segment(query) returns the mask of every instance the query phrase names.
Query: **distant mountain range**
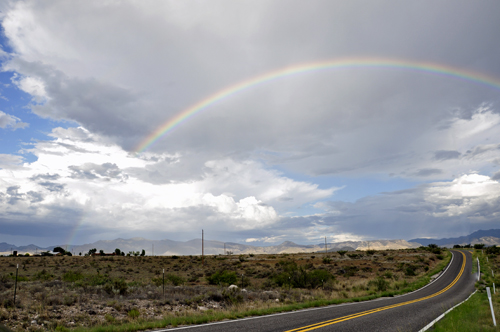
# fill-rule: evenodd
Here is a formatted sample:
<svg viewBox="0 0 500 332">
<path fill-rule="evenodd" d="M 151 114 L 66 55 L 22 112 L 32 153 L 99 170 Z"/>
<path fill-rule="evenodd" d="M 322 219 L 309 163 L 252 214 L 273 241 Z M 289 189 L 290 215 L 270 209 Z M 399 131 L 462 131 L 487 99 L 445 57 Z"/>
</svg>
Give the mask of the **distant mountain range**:
<svg viewBox="0 0 500 332">
<path fill-rule="evenodd" d="M 442 247 L 453 247 L 453 245 L 480 244 L 480 243 L 488 245 L 500 245 L 500 229 L 492 229 L 488 230 L 479 230 L 470 234 L 469 235 L 455 238 L 448 238 L 436 239 L 420 238 L 409 240 L 409 242 L 416 242 L 426 246 L 431 243 L 436 244 Z"/>
<path fill-rule="evenodd" d="M 101 240 L 93 243 L 75 246 L 57 245 L 44 248 L 37 247 L 33 245 L 16 247 L 17 246 L 5 243 L 0 243 L 0 254 L 10 254 L 12 250 L 16 250 L 20 254 L 28 252 L 33 253 L 52 250 L 57 246 L 63 247 L 77 255 L 80 253 L 85 254 L 91 249 L 102 250 L 107 253 L 113 252 L 118 248 L 126 253 L 133 251 L 140 251 L 145 250 L 147 255 L 197 255 L 201 254 L 201 239 L 195 239 L 185 242 L 169 240 L 152 240 L 141 238 L 122 239 L 121 238 L 113 240 Z M 208 255 L 214 255 L 227 253 L 238 254 L 268 254 L 291 253 L 300 253 L 325 252 L 325 244 L 309 245 L 302 245 L 287 241 L 275 246 L 256 246 L 227 242 L 204 240 L 204 253 Z M 404 240 L 379 240 L 375 241 L 350 241 L 334 243 L 328 243 L 327 246 L 329 252 L 341 250 L 392 249 L 396 249 L 413 248 L 421 245 L 418 243 L 410 243 Z"/>
<path fill-rule="evenodd" d="M 14 249 L 20 254 L 54 250 L 57 246 L 63 247 L 77 255 L 80 253 L 85 254 L 91 249 L 102 250 L 107 253 L 114 252 L 117 247 L 125 253 L 145 250 L 147 255 L 201 255 L 201 239 L 194 239 L 189 241 L 157 240 L 151 240 L 137 237 L 128 239 L 102 240 L 93 243 L 81 245 L 56 245 L 43 248 L 34 245 L 22 246 L 18 247 L 4 242 L 0 244 L 0 255 L 10 254 Z M 453 247 L 456 243 L 460 245 L 482 243 L 489 245 L 500 245 L 500 228 L 490 230 L 479 230 L 469 235 L 456 238 L 438 239 L 419 238 L 410 240 L 385 240 L 363 241 L 351 241 L 327 243 L 328 252 L 343 250 L 375 250 L 415 248 L 433 243 L 445 247 Z M 275 246 L 256 246 L 227 242 L 204 240 L 204 252 L 208 255 L 216 255 L 230 252 L 234 254 L 268 254 L 325 252 L 325 247 L 324 243 L 313 245 L 302 245 L 287 241 Z"/>
</svg>

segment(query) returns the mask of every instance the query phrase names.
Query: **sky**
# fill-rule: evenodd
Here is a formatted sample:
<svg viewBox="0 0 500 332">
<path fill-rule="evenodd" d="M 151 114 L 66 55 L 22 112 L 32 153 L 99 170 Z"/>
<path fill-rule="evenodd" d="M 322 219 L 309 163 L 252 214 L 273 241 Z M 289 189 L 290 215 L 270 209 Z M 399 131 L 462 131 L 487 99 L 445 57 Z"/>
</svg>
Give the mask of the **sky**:
<svg viewBox="0 0 500 332">
<path fill-rule="evenodd" d="M 214 1 L 2 1 L 0 10 L 0 241 L 18 245 L 84 244 L 100 240 L 139 237 L 154 239 L 188 240 L 200 237 L 203 228 L 206 239 L 260 245 L 274 245 L 287 240 L 303 244 L 356 240 L 459 237 L 480 229 L 500 228 L 500 42 L 500 3 L 496 1 L 306 1 Z"/>
</svg>

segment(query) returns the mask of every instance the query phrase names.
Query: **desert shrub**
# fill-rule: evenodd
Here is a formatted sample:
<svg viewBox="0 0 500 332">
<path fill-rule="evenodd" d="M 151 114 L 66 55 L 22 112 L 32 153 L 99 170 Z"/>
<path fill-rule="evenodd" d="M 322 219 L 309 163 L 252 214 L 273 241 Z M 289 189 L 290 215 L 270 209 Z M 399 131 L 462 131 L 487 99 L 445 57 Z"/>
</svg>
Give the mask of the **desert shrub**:
<svg viewBox="0 0 500 332">
<path fill-rule="evenodd" d="M 74 282 L 83 279 L 84 277 L 82 273 L 78 271 L 67 271 L 67 272 L 63 274 L 62 280 L 66 282 Z"/>
<path fill-rule="evenodd" d="M 140 316 L 140 312 L 136 309 L 133 309 L 127 312 L 129 313 L 127 314 L 130 318 L 134 319 Z"/>
<path fill-rule="evenodd" d="M 54 295 L 47 298 L 47 304 L 50 305 L 54 306 L 55 305 L 62 305 L 63 303 L 63 298 L 59 295 Z"/>
<path fill-rule="evenodd" d="M 12 298 L 7 298 L 5 299 L 4 299 L 2 304 L 4 308 L 14 308 L 14 302 Z"/>
<path fill-rule="evenodd" d="M 346 278 L 347 277 L 355 276 L 359 269 L 357 266 L 345 266 L 339 271 L 341 274 L 345 274 Z"/>
<path fill-rule="evenodd" d="M 328 271 L 320 269 L 318 269 L 310 272 L 307 277 L 308 277 L 308 286 L 312 288 L 316 288 L 323 285 L 324 283 L 333 278 L 333 276 Z"/>
<path fill-rule="evenodd" d="M 235 304 L 243 302 L 244 298 L 242 294 L 238 291 L 234 289 L 225 289 L 222 293 L 222 295 L 223 301 L 227 303 L 228 304 Z"/>
<path fill-rule="evenodd" d="M 372 280 L 368 282 L 368 286 L 373 286 L 375 287 L 377 291 L 382 292 L 387 290 L 389 285 L 389 281 L 388 283 L 383 277 L 379 277 L 374 280 Z"/>
<path fill-rule="evenodd" d="M 47 281 L 53 278 L 53 275 L 49 273 L 44 269 L 43 270 L 38 272 L 33 275 L 33 279 L 36 280 L 40 280 Z"/>
<path fill-rule="evenodd" d="M 168 274 L 165 276 L 167 280 L 171 282 L 174 286 L 178 286 L 184 284 L 185 281 L 184 278 L 181 277 L 174 274 Z"/>
<path fill-rule="evenodd" d="M 152 279 L 152 283 L 156 286 L 158 287 L 163 285 L 163 277 L 153 277 Z"/>
<path fill-rule="evenodd" d="M 222 270 L 224 271 L 218 271 L 209 276 L 205 277 L 209 283 L 210 284 L 214 285 L 225 284 L 233 284 L 237 283 L 237 276 L 236 272 L 232 271 Z"/>
<path fill-rule="evenodd" d="M 246 260 L 245 261 L 245 256 L 243 255 L 239 255 L 239 261 L 241 262 L 245 262 Z"/>
<path fill-rule="evenodd" d="M 326 256 L 322 258 L 324 259 L 322 260 L 324 264 L 330 264 L 332 260 L 330 256 Z"/>
<path fill-rule="evenodd" d="M 500 254 L 500 247 L 496 246 L 490 246 L 492 247 L 487 247 L 485 251 L 487 253 L 485 254 L 492 255 L 496 255 Z"/>
<path fill-rule="evenodd" d="M 123 295 L 127 293 L 128 288 L 127 284 L 124 279 L 118 278 L 120 279 L 115 279 L 113 282 L 113 288 L 117 291 L 118 291 L 120 295 Z"/>
<path fill-rule="evenodd" d="M 347 254 L 348 257 L 352 259 L 355 259 L 363 257 L 363 255 L 361 254 L 357 254 L 353 253 L 355 254 Z"/>
<path fill-rule="evenodd" d="M 339 256 L 343 256 L 348 252 L 344 250 L 338 250 L 340 251 L 336 251 L 341 255 Z"/>
<path fill-rule="evenodd" d="M 415 270 L 416 272 L 417 267 L 413 265 L 409 265 L 405 268 L 404 273 L 405 271 L 405 275 L 410 276 L 415 276 L 416 274 Z"/>
<path fill-rule="evenodd" d="M 197 275 L 193 275 L 187 280 L 190 282 L 197 282 L 199 278 L 199 276 Z"/>
<path fill-rule="evenodd" d="M 372 255 L 376 253 L 376 250 L 368 250 L 366 251 L 367 255 Z"/>
<path fill-rule="evenodd" d="M 113 316 L 109 314 L 105 314 L 105 316 L 104 317 L 107 322 L 113 324 L 111 323 L 115 323 L 116 321 L 115 317 L 113 317 Z"/>
<path fill-rule="evenodd" d="M 65 296 L 63 300 L 63 304 L 67 306 L 69 306 L 73 305 L 76 301 L 76 299 L 72 296 Z"/>
<path fill-rule="evenodd" d="M 321 285 L 325 282 L 333 277 L 328 271 L 320 269 L 309 271 L 304 266 L 298 266 L 294 261 L 281 261 L 276 264 L 281 272 L 277 274 L 273 277 L 273 281 L 280 287 L 287 286 L 295 288 L 315 288 Z M 310 267 L 312 267 L 311 263 Z"/>
</svg>

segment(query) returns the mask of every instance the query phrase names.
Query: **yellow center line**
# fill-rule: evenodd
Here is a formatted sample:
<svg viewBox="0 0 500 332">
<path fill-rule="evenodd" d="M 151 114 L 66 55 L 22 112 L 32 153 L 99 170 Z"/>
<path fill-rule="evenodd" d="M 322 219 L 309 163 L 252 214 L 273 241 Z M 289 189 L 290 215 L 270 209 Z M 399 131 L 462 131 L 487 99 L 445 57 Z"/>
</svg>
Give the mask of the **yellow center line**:
<svg viewBox="0 0 500 332">
<path fill-rule="evenodd" d="M 464 271 L 466 262 L 466 256 L 462 251 L 461 253 L 463 256 L 463 261 L 460 272 L 454 280 L 448 286 L 441 290 L 431 295 L 421 298 L 392 305 L 390 305 L 361 312 L 325 321 L 302 327 L 286 331 L 284 332 L 293 332 L 298 331 L 302 332 L 309 331 L 330 325 L 338 323 L 360 317 L 374 313 L 398 307 L 426 300 L 439 295 L 445 292 L 450 289 L 453 285 L 457 283 Z"/>
</svg>

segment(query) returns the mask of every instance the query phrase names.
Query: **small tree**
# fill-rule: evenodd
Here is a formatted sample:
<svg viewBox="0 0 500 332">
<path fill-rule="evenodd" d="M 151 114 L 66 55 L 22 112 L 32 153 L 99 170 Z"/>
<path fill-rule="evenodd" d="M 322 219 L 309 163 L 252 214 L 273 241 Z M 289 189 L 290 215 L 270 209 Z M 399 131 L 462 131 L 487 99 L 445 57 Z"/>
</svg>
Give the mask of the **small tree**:
<svg viewBox="0 0 500 332">
<path fill-rule="evenodd" d="M 98 252 L 102 255 L 104 255 L 104 251 L 102 249 Z"/>
<path fill-rule="evenodd" d="M 90 249 L 88 253 L 89 256 L 96 253 L 97 251 L 97 249 L 95 248 L 91 249 Z"/>
<path fill-rule="evenodd" d="M 118 255 L 118 256 L 122 254 L 121 250 L 118 248 L 115 249 L 115 254 Z"/>
<path fill-rule="evenodd" d="M 64 254 L 66 252 L 65 249 L 64 249 L 61 247 L 55 247 L 53 250 L 53 252 L 58 252 Z"/>
<path fill-rule="evenodd" d="M 140 255 L 141 256 L 145 256 L 145 251 L 143 248 L 142 251 Z"/>
</svg>

